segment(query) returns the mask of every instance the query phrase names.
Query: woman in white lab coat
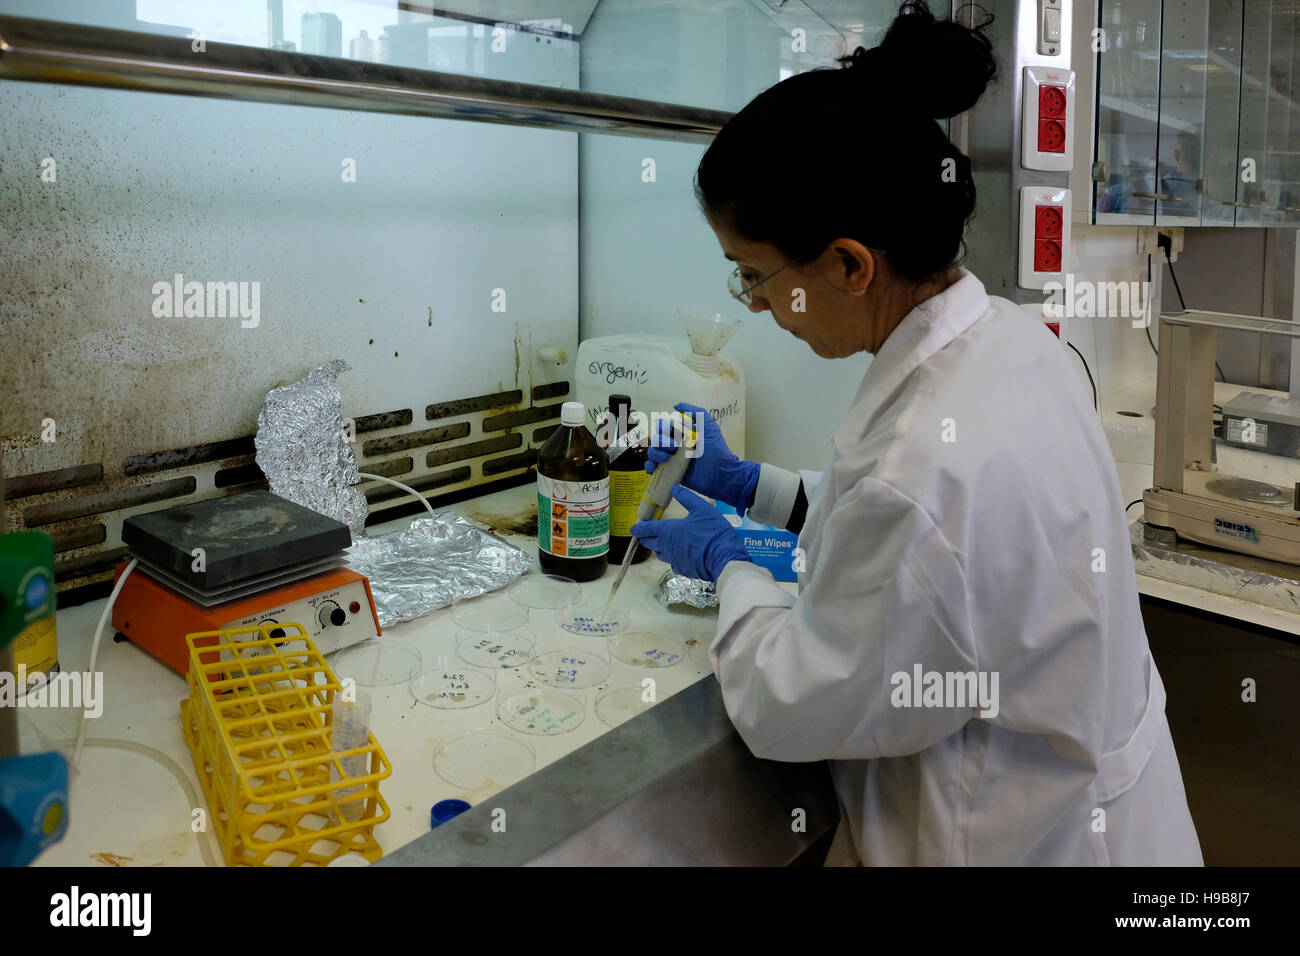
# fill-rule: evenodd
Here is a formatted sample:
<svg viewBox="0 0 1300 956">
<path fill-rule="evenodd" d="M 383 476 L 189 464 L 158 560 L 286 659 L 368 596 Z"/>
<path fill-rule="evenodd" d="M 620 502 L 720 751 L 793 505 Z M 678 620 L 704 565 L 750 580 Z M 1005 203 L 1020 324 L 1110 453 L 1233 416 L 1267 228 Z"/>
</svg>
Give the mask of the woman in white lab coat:
<svg viewBox="0 0 1300 956">
<path fill-rule="evenodd" d="M 977 277 L 954 266 L 976 197 L 969 163 L 934 121 L 971 108 L 996 70 L 984 35 L 932 17 L 922 4 L 907 3 L 877 49 L 857 52 L 845 68 L 801 73 L 768 89 L 728 122 L 700 162 L 695 189 L 734 272 L 732 293 L 828 359 L 866 351 L 875 357 L 834 434 L 825 471 L 795 473 L 736 459 L 706 416 L 702 456 L 693 460 L 682 485 L 799 532 L 799 596 L 794 597 L 749 560 L 730 526 L 702 497 L 678 488 L 688 518 L 640 523 L 633 532 L 681 573 L 716 580 L 721 612 L 710 654 L 729 716 L 755 756 L 794 762 L 829 759 L 843 815 L 833 854 L 871 864 L 1201 865 L 1202 860 L 1164 710 L 1165 697 L 1140 616 L 1123 501 L 1108 444 L 1058 341 L 1039 319 L 986 291 Z M 805 393 L 787 397 L 810 410 L 809 428 L 828 416 Z"/>
</svg>

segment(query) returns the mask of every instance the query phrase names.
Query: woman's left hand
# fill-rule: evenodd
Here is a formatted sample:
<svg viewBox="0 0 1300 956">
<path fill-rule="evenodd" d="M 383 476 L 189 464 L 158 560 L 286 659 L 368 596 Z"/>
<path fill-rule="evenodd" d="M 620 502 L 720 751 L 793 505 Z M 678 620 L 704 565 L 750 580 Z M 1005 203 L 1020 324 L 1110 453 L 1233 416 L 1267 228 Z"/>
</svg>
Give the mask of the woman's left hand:
<svg viewBox="0 0 1300 956">
<path fill-rule="evenodd" d="M 687 517 L 679 519 L 664 519 L 636 522 L 629 531 L 662 560 L 670 564 L 674 572 L 694 578 L 716 582 L 726 564 L 735 560 L 750 561 L 748 554 L 738 539 L 733 527 L 711 502 L 680 485 L 674 485 L 672 491 L 673 497 L 687 509 Z"/>
</svg>

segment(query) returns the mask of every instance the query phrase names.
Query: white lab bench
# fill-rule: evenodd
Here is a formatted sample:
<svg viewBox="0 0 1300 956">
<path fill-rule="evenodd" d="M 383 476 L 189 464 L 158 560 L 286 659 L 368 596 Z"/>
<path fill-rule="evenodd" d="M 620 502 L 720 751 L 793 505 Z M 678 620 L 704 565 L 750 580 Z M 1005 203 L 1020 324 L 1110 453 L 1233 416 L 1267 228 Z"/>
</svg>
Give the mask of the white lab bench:
<svg viewBox="0 0 1300 956">
<path fill-rule="evenodd" d="M 392 763 L 392 774 L 379 787 L 391 810 L 391 818 L 375 830 L 386 854 L 429 832 L 431 805 L 450 797 L 478 804 L 494 793 L 457 789 L 434 772 L 432 755 L 442 739 L 474 728 L 493 727 L 525 741 L 536 753 L 534 773 L 584 746 L 610 730 L 593 712 L 594 699 L 603 688 L 654 678 L 660 702 L 709 675 L 687 658 L 672 666 L 647 670 L 610 658 L 610 676 L 598 687 L 581 691 L 587 701 L 586 719 L 575 730 L 552 736 L 533 736 L 499 726 L 494 700 L 463 710 L 440 710 L 416 702 L 406 684 L 369 688 L 373 702 L 371 729 Z M 153 758 L 126 750 L 87 746 L 78 769 L 72 771 L 69 830 L 64 840 L 41 855 L 37 865 L 199 865 L 204 862 L 192 826 L 196 808 L 171 773 Z M 200 795 L 191 757 L 182 738 L 179 705 L 187 693 L 186 680 L 128 642 L 115 644 L 110 624 L 101 643 L 98 668 L 103 674 L 103 716 L 89 720 L 88 739 L 122 739 L 152 748 L 176 763 Z M 634 626 L 644 630 L 664 629 L 708 644 L 716 628 L 716 609 L 662 608 L 653 593 L 666 566 L 653 557 L 631 568 L 617 599 L 628 606 Z M 503 531 L 536 505 L 535 489 L 531 482 L 438 509 L 464 515 L 535 557 L 535 537 Z M 385 630 L 383 637 L 419 648 L 427 668 L 441 654 L 456 660 L 455 625 L 448 607 Z M 59 653 L 64 670 L 86 668 L 94 629 L 105 602 L 101 600 L 58 612 Z M 75 736 L 79 711 L 65 708 L 20 711 L 21 751 L 32 752 L 69 741 Z M 604 600 L 617 569 L 610 569 L 600 580 L 583 584 L 583 599 Z M 529 627 L 563 634 L 548 613 L 532 611 Z M 372 535 L 401 529 L 409 519 L 369 529 Z M 208 833 L 215 859 L 221 858 L 213 833 Z"/>
</svg>

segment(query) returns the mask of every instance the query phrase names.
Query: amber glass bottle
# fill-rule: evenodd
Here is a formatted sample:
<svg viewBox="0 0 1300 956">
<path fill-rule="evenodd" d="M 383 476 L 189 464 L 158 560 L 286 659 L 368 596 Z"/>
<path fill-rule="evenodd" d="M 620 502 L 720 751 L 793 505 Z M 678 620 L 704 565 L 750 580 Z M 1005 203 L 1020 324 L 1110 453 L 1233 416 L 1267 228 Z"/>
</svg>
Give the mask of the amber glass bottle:
<svg viewBox="0 0 1300 956">
<path fill-rule="evenodd" d="M 562 407 L 561 424 L 548 438 L 538 453 L 537 467 L 538 513 L 538 556 L 542 571 L 581 581 L 595 580 L 605 573 L 610 540 L 609 535 L 610 480 L 607 455 L 585 424 L 585 408 L 581 402 L 565 402 Z"/>
<path fill-rule="evenodd" d="M 630 533 L 630 528 L 637 520 L 637 511 L 644 491 L 651 477 L 645 470 L 648 441 L 642 439 L 617 452 L 609 465 L 610 479 L 610 541 L 608 559 L 610 564 L 621 565 L 628 547 L 635 540 Z M 607 428 L 612 445 L 620 440 L 626 443 L 632 414 L 628 395 L 615 394 L 609 397 L 609 422 Z M 632 563 L 640 563 L 649 557 L 650 551 L 637 541 Z"/>
</svg>

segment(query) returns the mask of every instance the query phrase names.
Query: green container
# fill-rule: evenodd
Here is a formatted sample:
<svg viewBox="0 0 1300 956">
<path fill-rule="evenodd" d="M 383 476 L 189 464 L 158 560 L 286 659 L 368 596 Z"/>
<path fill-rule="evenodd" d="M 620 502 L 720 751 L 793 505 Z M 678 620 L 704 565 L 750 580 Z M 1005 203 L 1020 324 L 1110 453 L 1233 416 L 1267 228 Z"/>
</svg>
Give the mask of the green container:
<svg viewBox="0 0 1300 956">
<path fill-rule="evenodd" d="M 25 669 L 31 687 L 31 678 L 58 671 L 57 640 L 55 614 L 57 601 L 53 571 L 54 551 L 52 539 L 44 532 L 24 531 L 0 535 L 0 647 L 12 645 L 15 672 Z"/>
</svg>

